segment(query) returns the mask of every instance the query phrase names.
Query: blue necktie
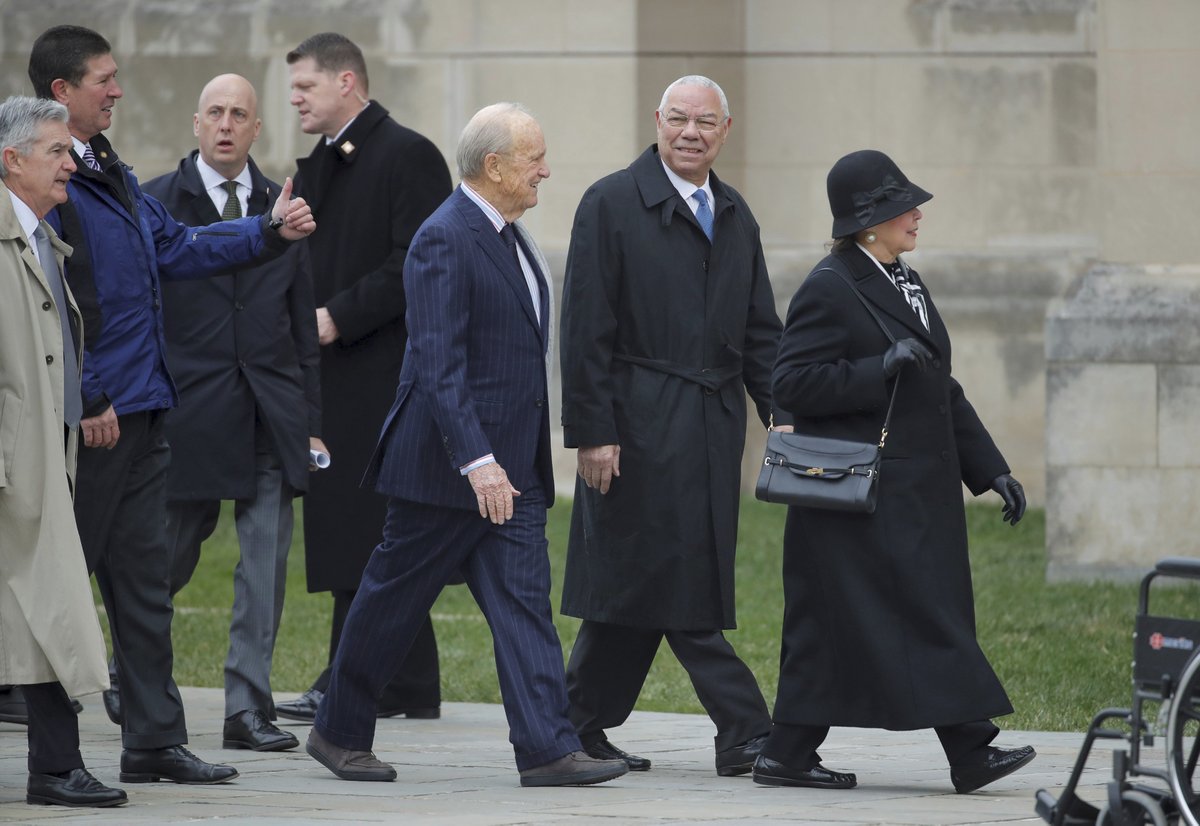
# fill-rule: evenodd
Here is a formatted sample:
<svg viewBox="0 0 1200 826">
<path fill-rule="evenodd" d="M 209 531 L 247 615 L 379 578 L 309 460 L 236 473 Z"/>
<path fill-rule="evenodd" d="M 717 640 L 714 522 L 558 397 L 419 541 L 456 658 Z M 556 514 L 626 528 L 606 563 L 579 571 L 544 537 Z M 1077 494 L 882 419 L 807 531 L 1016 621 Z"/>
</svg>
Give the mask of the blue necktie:
<svg viewBox="0 0 1200 826">
<path fill-rule="evenodd" d="M 711 242 L 713 236 L 713 231 L 714 219 L 708 203 L 706 192 L 702 189 L 697 189 L 694 193 L 698 206 L 695 215 L 701 227 Z"/>
</svg>

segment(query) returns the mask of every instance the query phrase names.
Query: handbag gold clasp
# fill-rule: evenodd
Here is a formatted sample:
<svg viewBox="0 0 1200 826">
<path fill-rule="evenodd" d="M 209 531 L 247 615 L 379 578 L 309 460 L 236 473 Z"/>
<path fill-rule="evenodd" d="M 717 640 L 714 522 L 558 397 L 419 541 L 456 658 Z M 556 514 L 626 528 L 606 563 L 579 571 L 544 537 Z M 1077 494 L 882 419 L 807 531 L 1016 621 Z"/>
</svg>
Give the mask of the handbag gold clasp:
<svg viewBox="0 0 1200 826">
<path fill-rule="evenodd" d="M 824 475 L 824 469 L 819 467 L 810 467 L 805 471 L 806 475 L 813 476 L 820 476 Z"/>
</svg>

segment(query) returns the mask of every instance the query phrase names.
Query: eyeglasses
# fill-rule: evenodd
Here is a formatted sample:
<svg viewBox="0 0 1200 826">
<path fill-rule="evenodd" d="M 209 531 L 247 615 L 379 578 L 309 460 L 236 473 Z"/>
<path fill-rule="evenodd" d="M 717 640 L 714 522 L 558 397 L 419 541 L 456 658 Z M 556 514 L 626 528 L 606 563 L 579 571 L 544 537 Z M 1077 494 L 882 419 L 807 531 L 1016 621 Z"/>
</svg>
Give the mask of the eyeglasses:
<svg viewBox="0 0 1200 826">
<path fill-rule="evenodd" d="M 699 131 L 709 133 L 716 131 L 722 125 L 721 121 L 714 120 L 710 118 L 690 118 L 682 115 L 674 114 L 665 116 L 664 121 L 670 128 L 682 130 L 686 128 L 689 122 L 694 122 Z"/>
</svg>

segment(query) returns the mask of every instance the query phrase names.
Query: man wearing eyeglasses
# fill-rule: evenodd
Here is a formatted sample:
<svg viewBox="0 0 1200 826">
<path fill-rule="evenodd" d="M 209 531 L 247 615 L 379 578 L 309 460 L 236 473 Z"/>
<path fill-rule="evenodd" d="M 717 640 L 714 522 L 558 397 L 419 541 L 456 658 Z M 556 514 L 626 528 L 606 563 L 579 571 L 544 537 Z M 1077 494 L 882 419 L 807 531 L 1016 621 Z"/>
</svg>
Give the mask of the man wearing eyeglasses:
<svg viewBox="0 0 1200 826">
<path fill-rule="evenodd" d="M 772 722 L 756 679 L 722 634 L 735 627 L 734 572 L 741 462 L 746 426 L 745 392 L 751 396 L 763 425 L 791 423 L 771 403 L 770 379 L 781 327 L 761 248 L 758 225 L 741 195 L 710 172 L 733 123 L 724 92 L 709 78 L 687 75 L 668 86 L 656 113 L 657 141 L 627 168 L 601 179 L 586 192 L 576 212 L 567 264 L 561 327 L 563 423 L 566 446 L 578 448 L 578 471 L 561 612 L 583 620 L 567 669 L 571 718 L 589 755 L 624 759 L 632 771 L 650 769 L 650 760 L 625 753 L 608 741 L 605 730 L 622 724 L 631 712 L 661 641 L 665 638 L 691 680 L 716 729 L 716 769 L 722 777 L 748 773 Z"/>
</svg>

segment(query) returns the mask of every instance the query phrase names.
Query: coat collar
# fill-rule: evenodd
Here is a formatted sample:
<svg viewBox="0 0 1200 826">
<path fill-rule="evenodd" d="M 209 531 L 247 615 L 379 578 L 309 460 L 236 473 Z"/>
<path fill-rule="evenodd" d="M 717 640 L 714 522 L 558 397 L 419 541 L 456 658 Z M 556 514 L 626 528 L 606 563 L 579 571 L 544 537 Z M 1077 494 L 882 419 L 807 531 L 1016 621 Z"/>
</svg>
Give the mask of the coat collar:
<svg viewBox="0 0 1200 826">
<path fill-rule="evenodd" d="M 388 111 L 372 99 L 367 105 L 354 119 L 350 125 L 334 142 L 331 146 L 332 151 L 348 164 L 356 161 L 360 153 L 360 149 L 368 139 L 369 133 L 383 120 L 388 117 Z"/>
<path fill-rule="evenodd" d="M 222 220 L 205 187 L 196 162 L 198 155 L 198 149 L 181 159 L 177 170 L 180 189 L 192 197 L 198 214 L 211 217 L 209 223 Z M 278 196 L 277 192 L 272 196 L 272 184 L 261 172 L 251 157 L 248 157 L 247 162 L 251 180 L 251 190 L 248 201 L 248 215 L 261 215 L 266 211 L 273 198 Z"/>
<path fill-rule="evenodd" d="M 835 255 L 848 267 L 862 295 L 883 312 L 911 331 L 918 337 L 944 352 L 948 341 L 943 325 L 923 284 L 929 309 L 930 329 L 926 329 L 899 291 L 868 256 L 856 247 Z"/>
<path fill-rule="evenodd" d="M 627 168 L 632 176 L 647 209 L 660 208 L 661 226 L 669 226 L 676 214 L 693 225 L 703 234 L 696 218 L 664 171 L 658 151 L 657 145 L 652 145 Z M 734 207 L 734 201 L 727 188 L 714 172 L 710 170 L 709 180 L 714 196 L 714 226 L 718 225 L 723 211 Z"/>
</svg>

